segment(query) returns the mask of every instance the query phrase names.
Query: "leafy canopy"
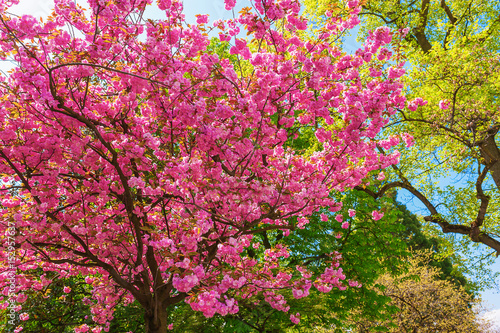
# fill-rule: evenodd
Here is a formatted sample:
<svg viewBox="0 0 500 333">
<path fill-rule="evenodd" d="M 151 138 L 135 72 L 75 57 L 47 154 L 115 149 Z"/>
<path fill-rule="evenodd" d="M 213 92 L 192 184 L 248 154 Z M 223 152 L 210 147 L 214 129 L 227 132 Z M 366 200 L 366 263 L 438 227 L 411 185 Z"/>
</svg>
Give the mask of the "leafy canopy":
<svg viewBox="0 0 500 333">
<path fill-rule="evenodd" d="M 489 256 L 500 253 L 499 225 L 500 199 L 500 142 L 498 136 L 500 130 L 499 95 L 500 2 L 496 1 L 435 0 L 395 1 L 366 0 L 361 2 L 362 6 L 359 38 L 363 40 L 372 30 L 384 25 L 407 32 L 406 37 L 402 45 L 409 73 L 404 79 L 406 95 L 410 101 L 406 107 L 399 110 L 382 133 L 383 137 L 403 132 L 411 133 L 415 139 L 415 146 L 410 149 L 401 149 L 401 163 L 387 174 L 387 181 L 370 194 L 376 197 L 393 188 L 405 189 L 424 206 L 425 221 L 435 225 L 437 229 L 448 235 L 457 250 L 466 254 L 471 266 Z M 308 11 L 320 22 L 325 18 L 325 11 L 339 6 L 339 0 L 305 1 Z M 380 151 L 389 152 L 392 150 L 381 147 Z M 478 279 L 484 277 L 481 267 Z"/>
</svg>

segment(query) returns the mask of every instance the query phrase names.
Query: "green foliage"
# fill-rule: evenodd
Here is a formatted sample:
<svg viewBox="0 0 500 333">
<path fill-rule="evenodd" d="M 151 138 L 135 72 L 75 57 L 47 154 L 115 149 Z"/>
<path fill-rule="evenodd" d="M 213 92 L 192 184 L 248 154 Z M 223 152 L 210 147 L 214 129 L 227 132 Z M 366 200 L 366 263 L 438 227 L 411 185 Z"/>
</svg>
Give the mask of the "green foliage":
<svg viewBox="0 0 500 333">
<path fill-rule="evenodd" d="M 92 291 L 82 276 L 67 278 L 57 277 L 54 273 L 46 272 L 45 275 L 48 280 L 52 280 L 52 282 L 42 289 L 38 291 L 32 289 L 27 295 L 27 299 L 22 305 L 22 313 L 27 313 L 30 318 L 26 321 L 22 322 L 23 328 L 23 332 L 34 333 L 73 333 L 75 327 L 85 324 L 92 325 L 92 314 L 90 309 L 92 302 Z M 143 316 L 144 310 L 135 302 L 128 305 L 119 304 L 115 309 L 114 318 L 111 323 L 109 332 L 114 333 L 141 332 L 144 331 L 144 320 Z M 44 274 L 40 268 L 32 272 L 38 275 Z M 66 286 L 72 289 L 68 292 L 63 291 Z"/>
<path fill-rule="evenodd" d="M 207 48 L 207 52 L 212 52 L 217 55 L 220 59 L 228 59 L 233 63 L 237 63 L 238 59 L 237 55 L 231 54 L 230 53 L 230 48 L 231 46 L 229 42 L 225 41 L 222 41 L 218 38 L 215 37 L 211 38 L 210 43 Z"/>
<path fill-rule="evenodd" d="M 72 333 L 74 327 L 85 323 L 89 324 L 93 323 L 90 319 L 91 315 L 89 306 L 85 304 L 84 299 L 92 295 L 88 287 L 84 282 L 82 277 L 66 279 L 55 276 L 54 273 L 46 273 L 47 279 L 53 279 L 53 282 L 39 291 L 31 290 L 27 295 L 27 300 L 23 305 L 22 312 L 29 314 L 29 319 L 23 323 L 23 332 L 34 333 Z M 64 287 L 70 287 L 72 292 L 66 293 L 64 292 Z M 43 274 L 42 269 L 38 269 L 32 274 Z"/>
<path fill-rule="evenodd" d="M 217 55 L 221 59 L 228 59 L 235 67 L 236 72 L 239 74 L 240 79 L 244 79 L 248 76 L 250 76 L 253 70 L 253 67 L 250 62 L 235 54 L 231 54 L 230 50 L 232 45 L 226 41 L 222 41 L 218 38 L 214 37 L 210 39 L 210 43 L 207 48 L 207 53 L 212 53 Z"/>
<path fill-rule="evenodd" d="M 127 305 L 120 304 L 115 308 L 114 317 L 110 324 L 110 328 L 109 332 L 114 333 L 143 332 L 145 331 L 144 318 L 144 310 L 137 301 Z"/>
<path fill-rule="evenodd" d="M 394 237 L 402 232 L 403 226 L 396 222 L 398 213 L 393 207 L 393 200 L 387 197 L 381 202 L 376 202 L 369 196 L 361 192 L 354 191 L 348 193 L 343 197 L 344 207 L 339 213 L 343 215 L 343 220 L 350 223 L 349 229 L 342 229 L 340 224 L 331 215 L 329 221 L 323 223 L 317 215 L 308 227 L 303 230 L 298 230 L 290 239 L 290 246 L 297 257 L 311 258 L 318 257 L 323 253 L 338 251 L 344 256 L 340 264 L 348 278 L 359 282 L 365 287 L 361 288 L 348 288 L 344 291 L 333 290 L 328 296 L 325 309 L 333 314 L 334 323 L 338 325 L 346 319 L 351 309 L 358 307 L 364 307 L 363 316 L 377 318 L 387 301 L 384 297 L 364 288 L 373 284 L 378 275 L 388 271 L 395 272 L 401 264 L 400 256 L 405 254 L 405 247 L 403 241 L 398 237 Z M 387 214 L 381 220 L 373 221 L 371 212 L 378 209 L 380 204 L 385 209 Z M 302 239 L 315 239 L 316 247 L 306 246 Z M 356 215 L 350 219 L 347 209 L 356 209 Z M 340 235 L 342 237 L 337 240 L 336 235 Z"/>
<path fill-rule="evenodd" d="M 435 255 L 427 264 L 438 269 L 440 279 L 451 281 L 454 285 L 465 288 L 467 292 L 473 293 L 477 290 L 477 286 L 466 278 L 464 274 L 462 265 L 459 264 L 459 258 L 455 255 L 454 251 L 448 251 L 448 245 L 438 233 L 432 232 L 423 226 L 418 216 L 412 213 L 402 203 L 396 203 L 396 207 L 401 212 L 398 221 L 403 224 L 405 228 L 400 236 L 405 242 L 409 249 L 413 251 L 422 251 L 427 250 Z"/>
</svg>

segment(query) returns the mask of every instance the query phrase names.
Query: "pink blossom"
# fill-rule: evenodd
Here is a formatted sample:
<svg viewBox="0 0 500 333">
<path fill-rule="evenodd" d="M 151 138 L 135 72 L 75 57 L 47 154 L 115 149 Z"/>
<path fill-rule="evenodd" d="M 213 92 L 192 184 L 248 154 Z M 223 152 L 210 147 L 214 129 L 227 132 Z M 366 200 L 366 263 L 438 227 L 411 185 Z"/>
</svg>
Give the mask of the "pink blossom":
<svg viewBox="0 0 500 333">
<path fill-rule="evenodd" d="M 290 319 L 294 324 L 298 324 L 300 321 L 300 314 L 298 313 L 294 314 L 296 315 L 291 314 L 293 315 L 290 315 Z"/>
<path fill-rule="evenodd" d="M 309 220 L 308 219 L 303 217 L 299 217 L 297 220 L 297 228 L 302 229 L 306 226 L 305 225 L 309 223 Z"/>
<path fill-rule="evenodd" d="M 414 145 L 414 140 L 413 136 L 407 133 L 403 133 L 402 136 L 404 143 L 405 141 L 406 147 L 410 147 Z"/>
<path fill-rule="evenodd" d="M 188 292 L 197 284 L 199 280 L 197 276 L 195 275 L 188 275 L 182 278 L 178 276 L 174 276 L 173 281 L 173 286 L 180 292 Z"/>
<path fill-rule="evenodd" d="M 385 175 L 384 172 L 381 171 L 378 175 L 377 178 L 380 182 L 381 181 L 385 179 Z"/>
<path fill-rule="evenodd" d="M 25 294 L 22 293 L 18 295 L 16 301 L 19 303 L 24 303 L 28 298 L 29 297 Z"/>
<path fill-rule="evenodd" d="M 209 19 L 208 20 L 208 15 L 198 15 L 200 14 L 196 15 L 196 20 L 197 24 L 204 24 L 208 23 Z"/>
<path fill-rule="evenodd" d="M 225 9 L 228 10 L 232 10 L 236 4 L 236 0 L 224 0 L 225 5 Z"/>
<path fill-rule="evenodd" d="M 382 72 L 381 71 L 376 69 L 372 67 L 369 68 L 370 74 L 370 76 L 373 77 L 378 77 L 382 75 Z"/>
<path fill-rule="evenodd" d="M 294 297 L 294 298 L 298 299 L 303 297 L 306 296 L 303 290 L 299 289 L 294 289 L 293 288 L 292 293 Z"/>
<path fill-rule="evenodd" d="M 316 284 L 315 287 L 321 292 L 326 293 L 330 292 L 333 288 L 333 286 L 329 284 Z"/>
<path fill-rule="evenodd" d="M 231 40 L 231 36 L 228 34 L 220 32 L 219 35 L 219 37 L 220 41 L 224 42 L 225 41 L 229 41 Z"/>
<path fill-rule="evenodd" d="M 354 217 L 356 215 L 356 211 L 353 209 L 349 209 L 348 212 L 349 217 Z"/>
<path fill-rule="evenodd" d="M 419 106 L 423 106 L 427 104 L 427 101 L 424 101 L 422 98 L 418 97 L 408 103 L 408 109 L 411 111 L 416 111 L 417 107 Z"/>
<path fill-rule="evenodd" d="M 19 315 L 19 319 L 23 321 L 25 321 L 29 319 L 29 314 L 27 313 L 23 313 Z"/>
<path fill-rule="evenodd" d="M 384 215 L 384 213 L 383 212 L 379 212 L 374 210 L 373 212 L 372 210 L 372 216 L 374 221 L 380 220 Z"/>
<path fill-rule="evenodd" d="M 74 329 L 75 333 L 84 333 L 88 332 L 90 328 L 89 327 L 87 324 L 84 324 L 77 327 Z"/>
<path fill-rule="evenodd" d="M 172 322 L 171 324 L 168 325 L 168 329 L 171 330 L 173 330 L 174 327 Z"/>
<path fill-rule="evenodd" d="M 66 293 L 70 293 L 71 292 L 71 288 L 67 286 L 66 285 L 63 289 L 64 292 Z"/>
<path fill-rule="evenodd" d="M 358 6 L 358 0 L 352 0 L 348 2 L 348 7 L 352 9 L 353 8 L 357 6 Z"/>
<path fill-rule="evenodd" d="M 392 79 L 398 78 L 402 76 L 405 72 L 405 69 L 403 68 L 398 68 L 390 67 L 388 70 L 388 77 Z"/>
<path fill-rule="evenodd" d="M 349 227 L 349 223 L 347 222 L 343 222 L 341 226 L 343 229 L 348 229 Z"/>
<path fill-rule="evenodd" d="M 363 285 L 359 283 L 359 282 L 351 280 L 349 280 L 348 283 L 350 287 L 354 287 L 361 288 L 362 286 Z"/>
<path fill-rule="evenodd" d="M 445 110 L 449 108 L 450 106 L 450 101 L 446 99 L 439 101 L 439 108 L 443 110 Z"/>
</svg>

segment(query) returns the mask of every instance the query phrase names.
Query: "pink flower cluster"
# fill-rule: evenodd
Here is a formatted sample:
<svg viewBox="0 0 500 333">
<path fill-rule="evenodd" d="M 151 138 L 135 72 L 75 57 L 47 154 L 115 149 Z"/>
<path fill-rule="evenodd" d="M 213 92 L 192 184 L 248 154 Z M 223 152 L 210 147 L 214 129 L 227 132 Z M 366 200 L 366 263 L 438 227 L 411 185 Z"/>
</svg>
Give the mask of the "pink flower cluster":
<svg viewBox="0 0 500 333">
<path fill-rule="evenodd" d="M 441 100 L 438 105 L 440 109 L 444 110 L 448 109 L 450 105 L 450 101 L 446 99 L 445 100 Z"/>
<path fill-rule="evenodd" d="M 380 220 L 384 215 L 384 213 L 383 212 L 379 212 L 374 210 L 373 212 L 372 210 L 372 217 L 374 221 Z"/>
<path fill-rule="evenodd" d="M 325 269 L 324 273 L 320 275 L 320 277 L 314 282 L 314 286 L 321 292 L 328 293 L 334 286 L 341 290 L 345 290 L 347 288 L 340 281 L 345 279 L 345 275 L 342 272 L 342 268 L 333 268 L 336 266 L 338 267 L 338 264 L 334 264 L 334 267 L 330 267 Z"/>
<path fill-rule="evenodd" d="M 427 104 L 427 101 L 424 100 L 420 97 L 418 97 L 408 103 L 408 109 L 411 111 L 416 111 L 418 106 L 423 106 Z"/>
<path fill-rule="evenodd" d="M 173 277 L 172 281 L 172 285 L 180 292 L 189 292 L 193 287 L 197 285 L 199 281 L 196 275 L 188 275 L 182 278 L 181 278 L 177 275 Z"/>
<path fill-rule="evenodd" d="M 196 298 L 191 298 L 188 302 L 193 310 L 202 312 L 206 317 L 211 317 L 217 313 L 222 315 L 233 314 L 237 313 L 239 309 L 238 304 L 236 300 L 232 298 L 222 297 L 214 291 L 210 292 L 204 292 L 197 295 Z"/>
<path fill-rule="evenodd" d="M 300 314 L 298 313 L 294 314 L 296 315 L 291 314 L 293 315 L 290 315 L 290 319 L 294 324 L 298 324 L 300 321 Z"/>
</svg>

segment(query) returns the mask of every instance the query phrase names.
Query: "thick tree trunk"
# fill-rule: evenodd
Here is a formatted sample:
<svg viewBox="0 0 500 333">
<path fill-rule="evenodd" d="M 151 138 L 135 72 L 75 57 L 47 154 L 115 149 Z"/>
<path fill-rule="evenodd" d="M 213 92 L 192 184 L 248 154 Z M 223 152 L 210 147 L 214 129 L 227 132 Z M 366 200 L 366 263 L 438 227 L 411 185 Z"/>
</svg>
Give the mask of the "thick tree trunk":
<svg viewBox="0 0 500 333">
<path fill-rule="evenodd" d="M 168 331 L 167 326 L 168 328 L 168 314 L 166 309 L 161 309 L 161 306 L 156 308 L 152 308 L 146 311 L 144 316 L 145 320 L 145 333 L 167 333 Z"/>
<path fill-rule="evenodd" d="M 486 165 L 488 165 L 490 169 L 490 173 L 495 183 L 498 190 L 500 191 L 500 150 L 496 144 L 494 134 L 485 139 L 483 144 L 481 144 L 480 148 L 481 156 L 485 161 Z"/>
</svg>

